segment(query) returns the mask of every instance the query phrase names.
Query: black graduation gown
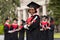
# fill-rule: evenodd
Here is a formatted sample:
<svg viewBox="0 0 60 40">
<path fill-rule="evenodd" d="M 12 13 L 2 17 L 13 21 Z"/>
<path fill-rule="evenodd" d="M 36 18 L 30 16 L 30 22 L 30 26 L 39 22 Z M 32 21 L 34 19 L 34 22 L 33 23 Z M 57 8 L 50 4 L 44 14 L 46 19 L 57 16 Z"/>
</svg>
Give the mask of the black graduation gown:
<svg viewBox="0 0 60 40">
<path fill-rule="evenodd" d="M 10 37 L 11 34 L 7 32 L 10 30 L 10 24 L 5 24 L 4 27 L 4 40 L 11 40 L 11 35 Z"/>
<path fill-rule="evenodd" d="M 48 30 L 45 30 L 41 31 L 40 29 L 40 40 L 48 40 L 48 31 L 50 30 L 46 29 Z M 47 25 L 48 26 L 49 26 L 48 22 Z M 41 25 L 40 28 L 41 29 L 42 29 Z"/>
<path fill-rule="evenodd" d="M 54 21 L 52 19 L 50 23 L 50 28 L 51 28 L 48 32 L 48 40 L 54 40 Z"/>
<path fill-rule="evenodd" d="M 11 33 L 11 40 L 18 40 L 18 31 Z M 12 24 L 10 28 L 10 30 L 18 29 L 18 25 L 14 25 Z"/>
<path fill-rule="evenodd" d="M 34 15 L 32 20 L 31 18 L 31 21 L 37 16 L 37 20 L 36 18 L 35 22 L 32 22 L 34 23 L 29 26 L 29 30 L 27 30 L 27 40 L 39 40 L 39 28 L 40 24 L 39 26 L 40 21 L 40 17 L 38 15 L 35 15 Z M 29 19 L 28 18 L 28 20 L 29 20 Z"/>
<path fill-rule="evenodd" d="M 24 35 L 25 29 L 23 27 L 19 32 L 19 40 L 24 40 Z M 20 27 L 23 26 L 22 24 Z"/>
</svg>

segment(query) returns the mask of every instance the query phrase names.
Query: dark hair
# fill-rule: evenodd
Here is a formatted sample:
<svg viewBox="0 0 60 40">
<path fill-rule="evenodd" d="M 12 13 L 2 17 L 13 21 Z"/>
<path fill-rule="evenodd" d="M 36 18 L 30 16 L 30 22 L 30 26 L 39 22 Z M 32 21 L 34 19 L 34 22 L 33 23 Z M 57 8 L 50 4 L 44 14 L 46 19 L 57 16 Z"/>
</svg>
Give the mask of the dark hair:
<svg viewBox="0 0 60 40">
<path fill-rule="evenodd" d="M 18 21 L 15 17 L 13 20 L 14 22 L 14 20 Z"/>
<path fill-rule="evenodd" d="M 9 18 L 5 18 L 5 21 L 9 20 Z"/>
<path fill-rule="evenodd" d="M 37 11 L 34 7 L 35 13 L 37 13 Z M 28 13 L 29 11 L 31 9 L 28 9 Z"/>
</svg>

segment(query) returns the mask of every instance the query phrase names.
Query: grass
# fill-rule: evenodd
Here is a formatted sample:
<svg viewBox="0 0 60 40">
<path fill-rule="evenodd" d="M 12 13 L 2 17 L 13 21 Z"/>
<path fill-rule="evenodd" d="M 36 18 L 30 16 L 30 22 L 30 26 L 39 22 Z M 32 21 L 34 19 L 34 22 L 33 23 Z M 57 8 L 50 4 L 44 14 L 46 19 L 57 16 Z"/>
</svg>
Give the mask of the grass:
<svg viewBox="0 0 60 40">
<path fill-rule="evenodd" d="M 54 36 L 54 38 L 60 38 L 60 33 L 55 33 Z"/>
<path fill-rule="evenodd" d="M 0 24 L 0 35 L 4 33 L 3 29 L 3 25 Z"/>
</svg>

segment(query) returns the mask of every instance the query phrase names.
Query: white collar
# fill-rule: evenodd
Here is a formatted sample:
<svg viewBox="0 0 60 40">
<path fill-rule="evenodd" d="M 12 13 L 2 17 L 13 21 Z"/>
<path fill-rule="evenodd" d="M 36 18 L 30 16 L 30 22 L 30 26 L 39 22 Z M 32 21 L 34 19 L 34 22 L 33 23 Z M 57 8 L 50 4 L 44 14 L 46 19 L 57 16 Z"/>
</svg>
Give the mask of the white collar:
<svg viewBox="0 0 60 40">
<path fill-rule="evenodd" d="M 9 24 L 7 21 L 5 24 Z"/>
</svg>

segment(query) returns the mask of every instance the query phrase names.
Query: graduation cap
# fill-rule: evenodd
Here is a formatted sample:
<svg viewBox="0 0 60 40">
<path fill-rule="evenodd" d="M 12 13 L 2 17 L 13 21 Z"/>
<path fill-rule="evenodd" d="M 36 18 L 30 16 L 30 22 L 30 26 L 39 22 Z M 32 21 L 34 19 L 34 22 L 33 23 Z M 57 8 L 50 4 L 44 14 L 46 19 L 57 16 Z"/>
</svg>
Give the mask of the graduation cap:
<svg viewBox="0 0 60 40">
<path fill-rule="evenodd" d="M 27 6 L 31 8 L 35 8 L 36 9 L 40 7 L 40 5 L 34 2 L 32 2 L 27 5 Z"/>
</svg>

